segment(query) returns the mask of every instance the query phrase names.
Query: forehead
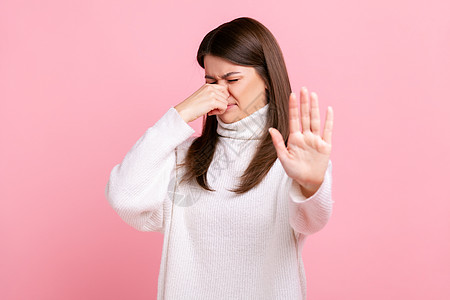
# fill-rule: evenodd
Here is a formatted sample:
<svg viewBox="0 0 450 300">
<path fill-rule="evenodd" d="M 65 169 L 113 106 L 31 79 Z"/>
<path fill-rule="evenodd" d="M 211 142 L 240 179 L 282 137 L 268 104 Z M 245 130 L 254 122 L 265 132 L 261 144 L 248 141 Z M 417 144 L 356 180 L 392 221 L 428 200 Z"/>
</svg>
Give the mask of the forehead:
<svg viewBox="0 0 450 300">
<path fill-rule="evenodd" d="M 223 58 L 215 56 L 210 55 L 206 55 L 204 58 L 205 74 L 213 76 L 221 76 L 229 72 L 238 72 L 245 73 L 250 71 L 251 67 L 242 66 L 242 65 L 235 64 Z"/>
</svg>

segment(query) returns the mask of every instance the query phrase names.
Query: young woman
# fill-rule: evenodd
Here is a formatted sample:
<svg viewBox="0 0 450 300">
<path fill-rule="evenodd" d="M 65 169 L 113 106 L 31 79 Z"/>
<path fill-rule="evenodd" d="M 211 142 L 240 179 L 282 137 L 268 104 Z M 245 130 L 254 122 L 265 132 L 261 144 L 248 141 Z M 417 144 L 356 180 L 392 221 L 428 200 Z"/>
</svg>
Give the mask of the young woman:
<svg viewBox="0 0 450 300">
<path fill-rule="evenodd" d="M 301 254 L 306 238 L 324 227 L 330 218 L 334 201 L 331 196 L 332 168 L 330 157 L 333 120 L 333 110 L 328 107 L 322 136 L 317 95 L 301 88 L 300 103 L 291 89 L 283 56 L 278 44 L 269 30 L 253 18 L 241 17 L 221 25 L 208 33 L 200 44 L 197 55 L 198 64 L 205 70 L 205 83 L 197 91 L 174 107 L 170 108 L 153 126 L 149 128 L 124 157 L 123 161 L 112 169 L 105 193 L 110 205 L 126 223 L 140 231 L 156 231 L 165 235 L 158 284 L 158 299 L 306 299 L 306 278 Z M 195 131 L 188 123 L 203 116 L 203 127 L 201 136 L 191 136 Z"/>
</svg>

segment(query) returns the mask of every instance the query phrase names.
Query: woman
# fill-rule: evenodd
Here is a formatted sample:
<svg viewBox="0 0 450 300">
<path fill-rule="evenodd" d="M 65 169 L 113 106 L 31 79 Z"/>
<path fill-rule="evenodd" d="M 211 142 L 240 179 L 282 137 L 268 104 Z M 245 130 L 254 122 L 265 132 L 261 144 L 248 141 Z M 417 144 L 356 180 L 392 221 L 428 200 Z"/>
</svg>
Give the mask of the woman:
<svg viewBox="0 0 450 300">
<path fill-rule="evenodd" d="M 333 201 L 331 197 L 332 167 L 330 158 L 333 111 L 328 107 L 323 135 L 320 137 L 320 118 L 317 95 L 302 88 L 300 95 L 300 113 L 297 99 L 291 90 L 282 52 L 270 31 L 259 22 L 251 18 L 241 17 L 221 25 L 207 34 L 201 43 L 197 55 L 198 62 L 205 71 L 205 84 L 189 97 L 167 111 L 135 144 L 120 163 L 113 168 L 105 192 L 109 203 L 125 222 L 140 231 L 156 231 L 165 235 L 158 284 L 158 299 L 306 299 L 306 280 L 301 254 L 306 237 L 322 229 L 331 217 Z M 203 115 L 203 129 L 200 137 L 190 136 L 196 131 L 187 124 Z"/>
</svg>

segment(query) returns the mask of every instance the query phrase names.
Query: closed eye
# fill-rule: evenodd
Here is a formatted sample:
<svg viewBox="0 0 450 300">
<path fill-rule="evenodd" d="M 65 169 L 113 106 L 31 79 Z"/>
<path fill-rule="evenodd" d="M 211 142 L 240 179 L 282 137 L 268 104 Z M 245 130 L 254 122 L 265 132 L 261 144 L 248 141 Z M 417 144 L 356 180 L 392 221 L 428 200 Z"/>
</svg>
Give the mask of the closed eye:
<svg viewBox="0 0 450 300">
<path fill-rule="evenodd" d="M 235 79 L 231 80 L 226 80 L 229 82 L 235 82 L 239 80 L 240 79 Z M 217 82 L 212 82 L 209 84 L 214 84 Z"/>
</svg>

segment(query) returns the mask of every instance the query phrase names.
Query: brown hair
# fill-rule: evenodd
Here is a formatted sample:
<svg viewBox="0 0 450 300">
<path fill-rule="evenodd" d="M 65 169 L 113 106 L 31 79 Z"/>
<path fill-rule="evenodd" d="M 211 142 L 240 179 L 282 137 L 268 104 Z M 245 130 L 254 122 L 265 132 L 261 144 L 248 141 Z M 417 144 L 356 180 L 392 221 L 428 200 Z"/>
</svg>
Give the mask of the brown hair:
<svg viewBox="0 0 450 300">
<path fill-rule="evenodd" d="M 257 73 L 261 77 L 268 88 L 265 90 L 267 99 L 269 105 L 267 122 L 263 137 L 259 144 L 256 152 L 247 168 L 241 176 L 240 186 L 232 191 L 238 194 L 243 194 L 261 182 L 278 157 L 270 135 L 267 128 L 274 127 L 282 134 L 286 145 L 289 133 L 288 102 L 291 88 L 282 52 L 274 36 L 265 26 L 256 20 L 248 17 L 240 17 L 219 26 L 211 31 L 203 38 L 197 53 L 197 60 L 200 66 L 204 68 L 204 56 L 208 54 L 223 58 L 235 64 L 254 67 Z M 179 166 L 187 166 L 182 181 L 195 178 L 198 184 L 203 188 L 210 191 L 215 191 L 208 186 L 206 174 L 212 161 L 218 138 L 217 129 L 218 123 L 215 115 L 208 116 L 204 115 L 202 135 L 194 139 L 187 152 L 184 163 Z"/>
</svg>

